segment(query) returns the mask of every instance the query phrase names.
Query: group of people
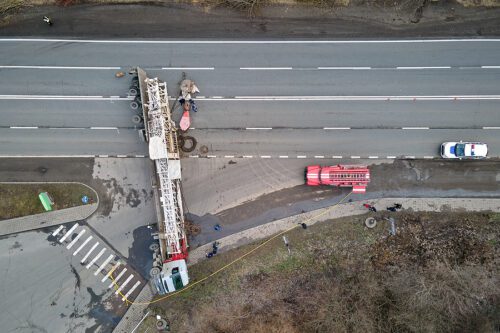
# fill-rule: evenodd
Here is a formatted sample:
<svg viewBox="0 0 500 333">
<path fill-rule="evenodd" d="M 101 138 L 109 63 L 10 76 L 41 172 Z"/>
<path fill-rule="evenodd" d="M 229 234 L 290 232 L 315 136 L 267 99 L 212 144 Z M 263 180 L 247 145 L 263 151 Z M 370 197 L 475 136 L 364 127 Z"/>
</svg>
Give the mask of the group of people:
<svg viewBox="0 0 500 333">
<path fill-rule="evenodd" d="M 396 203 L 394 203 L 393 206 L 387 207 L 386 206 L 386 210 L 393 212 L 395 212 L 402 208 L 402 204 Z M 373 212 L 377 212 L 377 210 L 373 205 L 366 203 L 362 205 L 370 211 Z"/>
<path fill-rule="evenodd" d="M 212 251 L 211 251 L 207 253 L 206 252 L 206 257 L 209 258 L 210 258 L 217 254 L 218 250 L 218 246 L 221 244 L 217 241 L 212 244 Z"/>
</svg>

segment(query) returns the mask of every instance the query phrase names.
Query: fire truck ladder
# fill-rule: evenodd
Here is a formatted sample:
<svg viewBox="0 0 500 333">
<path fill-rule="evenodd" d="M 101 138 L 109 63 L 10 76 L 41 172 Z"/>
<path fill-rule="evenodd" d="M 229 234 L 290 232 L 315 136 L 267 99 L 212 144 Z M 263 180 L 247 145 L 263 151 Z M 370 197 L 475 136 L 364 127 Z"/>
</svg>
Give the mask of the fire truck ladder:
<svg viewBox="0 0 500 333">
<path fill-rule="evenodd" d="M 185 239 L 184 224 L 184 217 L 182 205 L 180 182 L 181 177 L 180 172 L 180 164 L 176 128 L 174 123 L 171 119 L 171 112 L 168 104 L 166 83 L 153 79 L 146 79 L 148 96 L 148 103 L 144 105 L 147 107 L 148 121 L 148 131 L 150 154 L 151 159 L 155 160 L 156 171 L 159 179 L 161 196 L 160 198 L 163 215 L 163 223 L 159 225 L 160 237 L 160 246 L 163 258 L 170 258 L 174 255 L 178 255 L 182 253 L 183 247 L 181 240 Z M 163 240 L 166 244 L 161 244 Z"/>
</svg>

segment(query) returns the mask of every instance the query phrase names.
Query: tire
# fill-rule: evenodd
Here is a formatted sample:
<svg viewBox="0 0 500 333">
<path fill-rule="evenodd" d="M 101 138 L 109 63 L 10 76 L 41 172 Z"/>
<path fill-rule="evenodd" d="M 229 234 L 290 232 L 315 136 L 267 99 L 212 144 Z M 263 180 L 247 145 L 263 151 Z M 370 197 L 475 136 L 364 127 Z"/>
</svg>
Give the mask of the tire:
<svg viewBox="0 0 500 333">
<path fill-rule="evenodd" d="M 149 248 L 151 251 L 155 251 L 159 249 L 159 244 L 157 243 L 154 243 L 150 244 Z"/>
<path fill-rule="evenodd" d="M 134 115 L 132 119 L 132 122 L 136 124 L 141 124 L 143 122 L 142 117 L 138 115 Z"/>
<path fill-rule="evenodd" d="M 133 101 L 130 103 L 130 107 L 134 110 L 137 110 L 139 107 L 139 103 L 135 102 L 137 101 Z"/>
<path fill-rule="evenodd" d="M 154 267 L 152 268 L 151 268 L 150 272 L 150 276 L 151 278 L 155 278 L 160 274 L 161 270 L 159 267 Z"/>
<path fill-rule="evenodd" d="M 197 140 L 194 137 L 190 136 L 183 136 L 179 138 L 182 138 L 179 142 L 180 149 L 184 152 L 189 153 L 187 152 L 191 152 L 195 150 L 197 144 Z M 191 141 L 191 145 L 186 147 L 186 143 Z"/>
<path fill-rule="evenodd" d="M 163 319 L 160 319 L 156 321 L 156 325 L 155 325 L 157 330 L 161 332 L 162 331 L 164 331 L 169 327 L 167 321 Z"/>
<path fill-rule="evenodd" d="M 134 88 L 130 88 L 128 94 L 134 96 L 138 95 L 138 90 Z"/>
<path fill-rule="evenodd" d="M 371 229 L 375 227 L 377 224 L 377 223 L 376 219 L 372 217 L 368 217 L 365 221 L 365 225 L 366 227 Z"/>
</svg>

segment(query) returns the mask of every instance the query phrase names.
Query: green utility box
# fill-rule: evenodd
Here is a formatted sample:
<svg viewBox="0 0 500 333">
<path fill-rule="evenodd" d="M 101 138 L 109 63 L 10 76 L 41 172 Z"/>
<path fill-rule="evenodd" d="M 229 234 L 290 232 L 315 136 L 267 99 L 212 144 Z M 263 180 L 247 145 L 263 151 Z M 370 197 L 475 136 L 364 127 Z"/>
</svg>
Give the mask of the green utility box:
<svg viewBox="0 0 500 333">
<path fill-rule="evenodd" d="M 39 194 L 39 198 L 46 211 L 52 211 L 52 206 L 54 203 L 51 199 L 47 192 L 43 192 Z"/>
</svg>

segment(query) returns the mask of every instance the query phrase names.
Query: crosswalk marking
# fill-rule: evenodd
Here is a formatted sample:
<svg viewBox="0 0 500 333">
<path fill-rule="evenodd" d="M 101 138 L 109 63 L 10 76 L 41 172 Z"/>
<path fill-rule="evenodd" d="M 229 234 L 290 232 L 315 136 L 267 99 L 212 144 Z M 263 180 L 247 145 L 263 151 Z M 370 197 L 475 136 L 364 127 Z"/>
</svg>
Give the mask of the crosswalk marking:
<svg viewBox="0 0 500 333">
<path fill-rule="evenodd" d="M 61 224 L 52 234 L 52 236 L 56 236 L 63 228 L 63 227 Z"/>
<path fill-rule="evenodd" d="M 76 237 L 68 244 L 67 248 L 68 250 L 72 248 L 71 247 L 75 246 L 74 245 L 79 239 L 86 231 L 84 228 L 83 230 L 79 232 L 81 233 L 78 233 Z"/>
<path fill-rule="evenodd" d="M 134 285 L 127 293 L 127 294 L 124 295 L 124 297 L 122 297 L 122 301 L 125 301 L 125 299 L 129 299 L 128 298 L 136 288 L 140 285 L 140 281 L 137 281 Z"/>
<path fill-rule="evenodd" d="M 114 280 L 108 287 L 109 288 L 111 288 L 123 275 L 127 270 L 127 268 L 124 268 Z"/>
<path fill-rule="evenodd" d="M 77 249 L 73 254 L 73 256 L 77 256 L 75 255 L 80 252 L 83 247 L 93 238 L 93 236 L 89 236 Z"/>
<path fill-rule="evenodd" d="M 101 281 L 101 282 L 105 282 L 105 280 L 109 278 L 109 277 L 112 273 L 113 272 L 117 269 L 120 264 L 121 266 L 121 262 L 117 262 L 111 270 L 105 275 Z"/>
<path fill-rule="evenodd" d="M 86 267 L 86 269 L 89 269 L 102 255 L 106 250 L 106 248 L 103 248 L 97 255 L 97 256 L 92 259 Z"/>
<path fill-rule="evenodd" d="M 59 241 L 61 243 L 70 235 L 72 234 L 74 230 L 78 227 L 78 223 L 76 223 Z"/>
<path fill-rule="evenodd" d="M 114 256 L 112 253 L 111 255 L 109 255 L 107 259 L 103 262 L 99 268 L 95 271 L 94 276 L 97 276 L 105 267 L 111 260 Z"/>
<path fill-rule="evenodd" d="M 82 265 L 84 263 L 89 256 L 97 246 L 98 246 L 99 242 L 96 242 L 89 251 L 84 257 L 81 261 Z"/>
<path fill-rule="evenodd" d="M 115 295 L 119 294 L 123 288 L 127 285 L 134 276 L 135 275 L 131 274 L 120 287 L 116 290 Z"/>
</svg>

